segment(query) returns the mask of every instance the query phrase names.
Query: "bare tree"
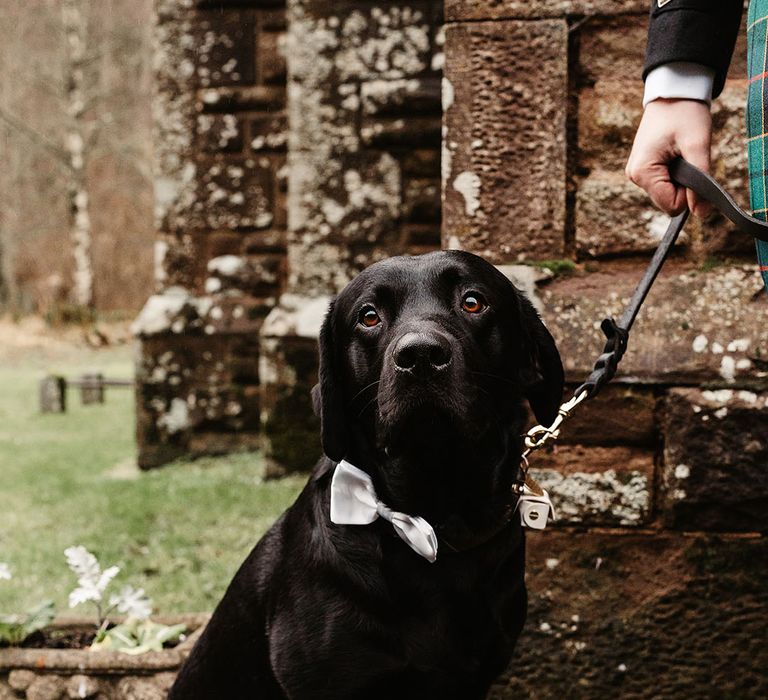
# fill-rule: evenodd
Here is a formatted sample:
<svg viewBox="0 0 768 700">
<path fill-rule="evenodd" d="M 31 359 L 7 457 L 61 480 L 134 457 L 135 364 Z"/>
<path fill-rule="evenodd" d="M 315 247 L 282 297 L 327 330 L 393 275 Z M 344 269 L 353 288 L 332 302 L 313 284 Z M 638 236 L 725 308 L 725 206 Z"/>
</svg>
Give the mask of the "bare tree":
<svg viewBox="0 0 768 700">
<path fill-rule="evenodd" d="M 150 113 L 148 81 L 151 52 L 149 41 L 150 0 L 31 0 L 23 4 L 13 0 L 0 0 L 0 18 L 5 26 L 14 27 L 30 38 L 0 48 L 0 69 L 5 51 L 11 78 L 0 83 L 0 122 L 15 163 L 13 171 L 0 174 L 0 196 L 6 216 L 0 219 L 0 244 L 4 251 L 0 271 L 12 304 L 24 295 L 19 287 L 32 285 L 36 301 L 32 308 L 63 302 L 91 310 L 97 303 L 97 284 L 102 284 L 101 299 L 116 298 L 119 305 L 139 306 L 137 291 L 127 302 L 117 278 L 133 273 L 142 281 L 145 263 L 147 281 L 151 276 L 151 249 L 152 231 Z M 34 258 L 42 243 L 34 243 L 36 230 L 48 232 L 51 266 Z M 120 262 L 107 258 L 120 254 L 122 234 L 133 248 L 121 271 Z M 136 255 L 138 233 L 147 246 L 146 255 Z M 70 242 L 64 249 L 54 232 L 60 229 Z M 59 198 L 67 214 L 51 222 L 61 207 L 53 201 Z M 102 252 L 101 273 L 94 264 L 94 251 Z M 47 192 L 34 191 L 35 175 Z M 95 224 L 101 232 L 101 245 L 96 245 Z M 133 196 L 124 196 L 116 181 Z M 144 109 L 147 117 L 137 116 L 137 109 Z M 136 76 L 136 85 L 124 80 Z M 60 261 L 63 252 L 70 262 Z M 103 176 L 115 182 L 99 181 Z M 48 31 L 37 28 L 42 23 Z"/>
<path fill-rule="evenodd" d="M 69 192 L 74 263 L 74 278 L 73 301 L 79 306 L 91 308 L 94 300 L 91 220 L 89 212 L 89 199 L 86 179 L 85 158 L 94 133 L 94 125 L 86 121 L 86 89 L 85 78 L 88 59 L 86 50 L 87 34 L 87 23 L 82 0 L 62 0 L 61 9 L 66 51 L 65 68 L 67 129 L 64 140 L 70 172 Z"/>
</svg>

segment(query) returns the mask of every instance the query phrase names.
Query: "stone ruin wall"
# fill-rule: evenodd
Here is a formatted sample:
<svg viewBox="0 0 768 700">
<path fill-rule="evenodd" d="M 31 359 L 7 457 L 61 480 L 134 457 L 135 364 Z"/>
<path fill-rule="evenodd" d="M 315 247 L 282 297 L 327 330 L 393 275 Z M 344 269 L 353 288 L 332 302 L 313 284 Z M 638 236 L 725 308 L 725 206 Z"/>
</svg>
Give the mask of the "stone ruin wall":
<svg viewBox="0 0 768 700">
<path fill-rule="evenodd" d="M 308 395 L 316 373 L 316 336 L 327 301 L 359 268 L 383 256 L 437 248 L 442 180 L 442 246 L 475 251 L 498 264 L 534 297 L 558 342 L 572 387 L 586 377 L 603 342 L 597 325 L 605 315 L 619 315 L 667 222 L 622 173 L 641 108 L 641 71 L 647 8 L 644 0 L 521 2 L 517 0 L 446 0 L 444 10 L 435 2 L 380 3 L 289 0 L 287 10 L 265 2 L 198 3 L 164 0 L 158 4 L 161 65 L 161 228 L 158 273 L 159 295 L 150 300 L 138 323 L 141 346 L 138 399 L 142 465 L 152 467 L 174 456 L 262 444 L 272 473 L 311 466 L 320 449 Z M 768 306 L 753 259 L 753 243 L 715 215 L 704 223 L 691 222 L 638 321 L 618 379 L 573 419 L 556 451 L 533 458 L 537 477 L 552 493 L 560 514 L 557 527 L 529 538 L 530 615 L 517 659 L 490 697 L 758 697 L 766 694 L 768 593 L 764 585 L 768 494 Z M 724 93 L 713 107 L 715 175 L 743 202 L 747 202 L 744 135 L 745 47 L 741 39 Z M 261 63 L 232 75 L 223 69 L 234 58 L 239 65 L 286 40 L 290 65 L 268 76 Z M 236 57 L 218 48 L 204 62 L 192 49 L 206 45 L 204 22 L 226 25 Z M 441 76 L 442 70 L 442 154 L 438 157 Z"/>
<path fill-rule="evenodd" d="M 516 660 L 491 693 L 491 698 L 615 698 L 759 697 L 768 689 L 765 651 L 757 647 L 768 631 L 768 592 L 759 582 L 765 569 L 768 492 L 768 303 L 754 262 L 754 243 L 715 215 L 704 223 L 691 222 L 637 321 L 619 376 L 601 395 L 577 413 L 553 452 L 530 459 L 538 479 L 553 495 L 560 517 L 557 527 L 528 539 L 529 618 Z M 619 316 L 668 222 L 622 174 L 640 115 L 647 3 L 634 0 L 523 2 L 515 0 L 446 0 L 445 124 L 443 162 L 444 245 L 474 251 L 516 273 L 516 264 L 548 261 L 534 294 L 563 355 L 568 379 L 575 386 L 586 377 L 603 343 L 598 324 L 605 315 Z M 745 40 L 741 37 L 723 95 L 714 105 L 714 174 L 745 205 L 748 201 L 744 117 L 746 90 Z M 578 263 L 571 274 L 564 260 Z"/>
<path fill-rule="evenodd" d="M 291 365 L 313 372 L 316 360 L 312 336 L 325 303 L 316 300 L 341 286 L 369 262 L 395 252 L 420 253 L 440 246 L 440 135 L 441 3 L 432 0 L 395 4 L 290 2 L 288 7 L 279 0 L 157 0 L 157 170 L 158 230 L 156 265 L 157 294 L 149 300 L 134 327 L 140 340 L 137 399 L 139 462 L 148 468 L 182 455 L 214 453 L 258 445 L 262 421 L 276 468 L 308 468 L 320 449 L 311 417 L 288 436 L 281 432 L 288 416 L 306 414 L 309 398 Z M 259 336 L 266 315 L 276 310 L 263 341 L 268 357 L 260 359 Z M 310 318 L 296 333 L 296 310 L 308 308 Z M 285 55 L 292 57 L 288 78 Z M 292 29 L 286 32 L 289 9 Z"/>
</svg>

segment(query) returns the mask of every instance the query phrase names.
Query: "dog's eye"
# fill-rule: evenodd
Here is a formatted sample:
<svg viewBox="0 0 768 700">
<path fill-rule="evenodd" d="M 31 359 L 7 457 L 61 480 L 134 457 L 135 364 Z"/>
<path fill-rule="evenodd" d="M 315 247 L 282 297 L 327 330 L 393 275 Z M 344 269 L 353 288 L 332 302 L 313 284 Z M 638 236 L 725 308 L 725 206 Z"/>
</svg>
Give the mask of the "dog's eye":
<svg viewBox="0 0 768 700">
<path fill-rule="evenodd" d="M 370 305 L 366 305 L 360 310 L 358 322 L 365 327 L 373 327 L 379 324 L 381 320 L 377 312 L 374 307 Z"/>
<path fill-rule="evenodd" d="M 475 314 L 482 312 L 486 307 L 487 305 L 481 296 L 477 293 L 473 292 L 469 292 L 463 296 L 461 305 L 463 310 L 468 313 Z"/>
</svg>

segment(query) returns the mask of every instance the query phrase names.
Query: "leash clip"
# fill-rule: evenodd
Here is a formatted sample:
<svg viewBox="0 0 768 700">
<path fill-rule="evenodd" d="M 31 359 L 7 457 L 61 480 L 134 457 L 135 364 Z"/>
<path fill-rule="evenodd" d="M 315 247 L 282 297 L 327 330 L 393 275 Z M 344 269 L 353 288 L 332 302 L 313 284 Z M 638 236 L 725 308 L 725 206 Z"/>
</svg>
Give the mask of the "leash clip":
<svg viewBox="0 0 768 700">
<path fill-rule="evenodd" d="M 563 423 L 571 414 L 574 408 L 589 397 L 589 391 L 580 387 L 571 399 L 560 406 L 556 417 L 551 426 L 547 427 L 542 425 L 533 426 L 526 434 L 524 438 L 525 450 L 521 453 L 518 478 L 512 490 L 521 498 L 525 495 L 525 489 L 535 483 L 528 475 L 529 463 L 527 458 L 530 453 L 543 447 L 548 443 L 556 441 L 560 435 L 560 429 Z M 543 490 L 536 483 L 536 489 Z"/>
</svg>

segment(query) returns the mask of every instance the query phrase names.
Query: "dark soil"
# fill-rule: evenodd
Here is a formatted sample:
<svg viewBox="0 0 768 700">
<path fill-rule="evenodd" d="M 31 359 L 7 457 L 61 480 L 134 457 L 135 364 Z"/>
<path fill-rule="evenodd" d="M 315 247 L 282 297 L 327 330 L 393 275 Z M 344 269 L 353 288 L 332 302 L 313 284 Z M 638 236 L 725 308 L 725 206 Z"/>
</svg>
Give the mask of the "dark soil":
<svg viewBox="0 0 768 700">
<path fill-rule="evenodd" d="M 91 630 L 73 629 L 45 629 L 33 633 L 24 640 L 21 645 L 22 648 L 83 649 L 88 648 L 95 638 L 95 632 Z"/>
<path fill-rule="evenodd" d="M 64 629 L 47 628 L 35 632 L 27 637 L 20 646 L 21 648 L 42 649 L 87 649 L 91 644 L 96 636 L 93 630 L 80 628 Z M 183 641 L 184 636 L 179 640 L 167 642 L 163 645 L 164 650 L 175 647 Z"/>
</svg>

